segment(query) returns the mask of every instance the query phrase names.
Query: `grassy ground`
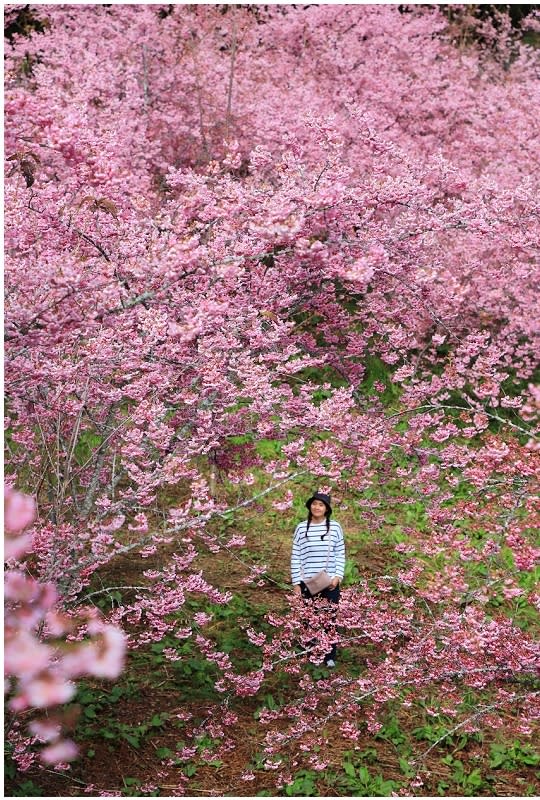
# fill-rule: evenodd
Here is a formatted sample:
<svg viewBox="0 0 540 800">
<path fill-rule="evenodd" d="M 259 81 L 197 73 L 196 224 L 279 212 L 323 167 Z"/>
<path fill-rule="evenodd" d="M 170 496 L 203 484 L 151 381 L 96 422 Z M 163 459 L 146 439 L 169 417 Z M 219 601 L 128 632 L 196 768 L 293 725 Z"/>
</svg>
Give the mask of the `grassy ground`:
<svg viewBox="0 0 540 800">
<path fill-rule="evenodd" d="M 330 744 L 323 754 L 329 765 L 322 771 L 297 768 L 290 785 L 277 790 L 273 773 L 263 767 L 262 741 L 266 730 L 257 720 L 261 708 L 278 708 L 296 695 L 298 678 L 279 672 L 271 673 L 256 697 L 232 699 L 230 707 L 240 718 L 232 731 L 236 748 L 225 754 L 218 754 L 220 742 L 203 733 L 196 742 L 196 751 L 187 762 L 176 758 L 177 750 L 187 744 L 185 711 L 202 723 L 211 705 L 222 700 L 213 687 L 215 668 L 199 655 L 190 640 L 174 641 L 168 636 L 164 641 L 130 653 L 124 674 L 115 685 L 95 682 L 81 683 L 77 698 L 81 713 L 75 736 L 81 747 L 81 757 L 65 772 L 31 770 L 23 775 L 7 770 L 9 796 L 72 796 L 104 793 L 131 796 L 175 795 L 180 784 L 187 795 L 248 796 L 389 796 L 408 784 L 410 755 L 425 751 L 453 724 L 448 719 L 431 717 L 417 704 L 408 709 L 398 705 L 390 711 L 381 732 L 374 736 L 364 732 L 356 750 L 338 731 L 340 720 L 330 720 L 326 730 Z M 247 669 L 257 663 L 257 648 L 248 642 L 238 624 L 239 618 L 261 630 L 266 612 L 286 609 L 291 533 L 296 522 L 304 516 L 303 503 L 312 486 L 296 484 L 294 508 L 286 512 L 273 510 L 270 496 L 230 520 L 212 524 L 214 534 L 237 532 L 246 536 L 246 546 L 232 551 L 223 550 L 217 555 L 203 551 L 195 569 L 203 569 L 206 579 L 235 596 L 228 606 L 211 606 L 192 597 L 188 602 L 191 610 L 212 610 L 214 617 L 204 632 L 228 652 L 236 665 Z M 532 796 L 538 793 L 540 756 L 526 736 L 519 740 L 512 734 L 510 725 L 495 731 L 449 736 L 429 753 L 426 762 L 432 777 L 415 792 L 419 796 Z M 345 586 L 358 580 L 397 571 L 401 556 L 393 549 L 407 525 L 425 524 L 423 505 L 413 498 L 410 505 L 394 502 L 391 484 L 371 499 L 370 510 L 342 501 L 335 514 L 346 532 L 348 556 Z M 110 586 L 141 584 L 141 571 L 166 563 L 166 550 L 143 562 L 135 553 L 118 558 L 100 579 Z M 342 650 L 338 670 L 345 678 L 361 675 L 367 653 L 357 646 Z M 262 587 L 242 583 L 252 563 L 267 565 L 267 579 Z M 162 656 L 163 648 L 173 646 L 183 658 L 172 663 Z M 324 668 L 306 664 L 313 676 L 323 681 L 327 674 Z M 231 487 L 217 486 L 233 503 L 243 497 L 231 497 Z M 252 782 L 241 779 L 246 770 L 254 775 Z M 111 598 L 104 594 L 101 599 L 104 610 Z M 165 505 L 175 498 L 166 497 L 161 499 Z"/>
</svg>

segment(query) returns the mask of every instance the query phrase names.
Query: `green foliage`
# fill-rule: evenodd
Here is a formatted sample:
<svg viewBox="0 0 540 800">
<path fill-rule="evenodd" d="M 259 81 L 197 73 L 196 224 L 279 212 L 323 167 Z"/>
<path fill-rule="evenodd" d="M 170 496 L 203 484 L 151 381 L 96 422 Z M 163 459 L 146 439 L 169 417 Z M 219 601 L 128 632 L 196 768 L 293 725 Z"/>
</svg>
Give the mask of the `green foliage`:
<svg viewBox="0 0 540 800">
<path fill-rule="evenodd" d="M 376 761 L 377 751 L 371 748 L 360 753 L 347 752 L 342 765 L 343 771 L 329 777 L 329 781 L 339 790 L 340 795 L 369 797 L 384 796 L 390 796 L 399 788 L 400 784 L 392 780 L 385 780 L 381 774 L 372 775 L 364 762 Z"/>
<path fill-rule="evenodd" d="M 358 388 L 359 393 L 366 396 L 373 395 L 377 395 L 384 406 L 390 408 L 396 405 L 402 392 L 401 387 L 392 381 L 393 368 L 384 362 L 377 356 L 371 355 L 367 355 L 363 361 L 365 369 L 364 377 Z M 374 384 L 378 382 L 384 384 L 385 388 L 383 392 L 379 393 L 375 388 Z"/>
<path fill-rule="evenodd" d="M 95 603 L 96 606 L 106 613 L 122 604 L 123 600 L 121 592 L 117 590 L 108 590 L 98 597 Z"/>
<path fill-rule="evenodd" d="M 250 769 L 255 770 L 265 770 L 265 762 L 268 760 L 268 756 L 264 752 L 259 752 L 252 756 L 250 764 Z"/>
<path fill-rule="evenodd" d="M 143 783 L 140 779 L 132 777 L 123 777 L 122 779 L 123 783 L 122 796 L 160 796 L 160 791 L 157 787 L 150 792 L 146 792 L 141 789 Z"/>
<path fill-rule="evenodd" d="M 414 526 L 421 531 L 427 531 L 430 527 L 430 523 L 426 513 L 425 504 L 419 501 L 405 503 L 403 509 L 405 523 L 408 525 Z"/>
<path fill-rule="evenodd" d="M 185 766 L 183 770 L 184 774 L 188 777 L 192 777 L 196 774 L 197 770 L 197 765 L 192 762 L 188 762 Z"/>
<path fill-rule="evenodd" d="M 256 441 L 255 448 L 258 454 L 265 459 L 270 459 L 279 457 L 282 453 L 283 442 L 272 439 L 261 439 Z"/>
<path fill-rule="evenodd" d="M 170 716 L 166 713 L 154 714 L 148 721 L 135 725 L 129 725 L 115 720 L 113 707 L 119 700 L 128 698 L 139 692 L 138 688 L 132 683 L 125 685 L 118 684 L 112 687 L 110 691 L 94 688 L 83 682 L 79 685 L 74 703 L 80 707 L 81 715 L 77 733 L 78 737 L 92 738 L 99 737 L 112 743 L 122 739 L 136 749 L 140 748 L 146 737 L 154 735 L 161 730 Z M 95 756 L 95 751 L 88 750 L 87 756 L 91 757 Z"/>
<path fill-rule="evenodd" d="M 303 381 L 313 385 L 312 399 L 315 405 L 319 405 L 323 401 L 333 395 L 334 389 L 338 388 L 347 387 L 349 384 L 347 380 L 331 366 L 327 366 L 307 367 L 297 372 L 296 376 Z M 328 384 L 328 386 L 323 386 L 323 384 Z"/>
<path fill-rule="evenodd" d="M 475 768 L 471 771 L 467 772 L 462 761 L 454 758 L 451 754 L 442 759 L 443 763 L 453 768 L 451 779 L 460 789 L 459 796 L 476 796 L 482 793 L 485 783 L 484 779 L 479 768 Z M 440 795 L 447 795 L 450 784 L 444 781 L 438 783 L 437 790 Z"/>
<path fill-rule="evenodd" d="M 175 754 L 167 747 L 158 747 L 156 750 L 156 757 L 161 760 L 174 758 Z"/>
<path fill-rule="evenodd" d="M 40 788 L 33 780 L 25 780 L 15 785 L 16 786 L 9 791 L 11 792 L 9 796 L 16 797 L 38 797 L 45 796 L 45 791 Z"/>
<path fill-rule="evenodd" d="M 516 577 L 517 582 L 524 591 L 524 595 L 514 598 L 513 603 L 508 612 L 511 616 L 515 624 L 523 630 L 530 630 L 535 636 L 538 630 L 540 621 L 540 614 L 533 604 L 530 603 L 528 596 L 535 591 L 540 582 L 540 567 L 536 567 L 527 572 L 520 572 Z"/>
<path fill-rule="evenodd" d="M 189 655 L 192 651 L 191 643 L 186 643 L 177 648 L 178 652 L 187 656 L 180 661 L 171 663 L 175 676 L 175 685 L 180 690 L 185 690 L 194 699 L 216 699 L 218 695 L 214 687 L 214 683 L 218 675 L 217 667 L 201 655 L 196 653 Z"/>
<path fill-rule="evenodd" d="M 462 749 L 472 741 L 482 742 L 483 738 L 481 733 L 468 734 L 464 733 L 458 736 L 449 734 L 452 729 L 452 725 L 449 720 L 442 715 L 435 717 L 427 716 L 423 724 L 413 729 L 412 734 L 417 740 L 424 741 L 433 744 L 440 741 L 442 746 L 452 746 L 454 751 Z M 435 697 L 430 703 L 421 703 L 424 707 L 436 701 Z"/>
<path fill-rule="evenodd" d="M 399 766 L 402 773 L 409 779 L 414 777 L 416 773 L 415 769 L 411 765 L 407 759 L 400 757 L 399 760 Z"/>
<path fill-rule="evenodd" d="M 201 734 L 193 741 L 197 749 L 197 753 L 203 755 L 203 763 L 208 766 L 220 767 L 222 763 L 219 759 L 209 758 L 205 757 L 208 753 L 212 753 L 218 746 L 220 742 L 220 739 L 215 739 L 206 734 Z"/>
<path fill-rule="evenodd" d="M 162 729 L 169 716 L 167 713 L 154 714 L 148 722 L 135 725 L 129 725 L 112 720 L 103 720 L 97 732 L 98 735 L 107 740 L 114 740 L 123 739 L 136 749 L 139 749 L 144 739 L 149 735 L 155 734 L 157 730 Z"/>
<path fill-rule="evenodd" d="M 360 580 L 361 576 L 358 569 L 356 563 L 352 560 L 347 557 L 345 562 L 344 579 L 344 584 L 348 586 L 356 583 Z"/>
<path fill-rule="evenodd" d="M 206 632 L 211 635 L 220 650 L 229 654 L 234 664 L 238 667 L 249 669 L 258 667 L 260 663 L 260 648 L 249 641 L 243 629 L 239 624 L 239 620 L 245 620 L 260 630 L 270 627 L 264 621 L 264 616 L 268 609 L 264 604 L 251 603 L 242 596 L 236 595 L 225 605 L 211 604 L 205 604 L 204 609 L 213 615 L 212 623 L 207 627 Z"/>
<path fill-rule="evenodd" d="M 440 747 L 451 747 L 454 753 L 464 749 L 473 742 L 481 743 L 484 735 L 480 732 L 470 734 L 466 733 L 462 733 L 459 735 L 450 735 L 451 727 L 448 727 L 450 723 L 443 718 L 440 717 L 435 719 L 427 718 L 423 725 L 417 727 L 412 730 L 412 735 L 415 739 L 433 744 L 440 743 Z"/>
<path fill-rule="evenodd" d="M 234 435 L 227 437 L 227 442 L 232 445 L 241 445 L 250 444 L 253 440 L 253 435 L 249 433 L 248 434 Z"/>
<path fill-rule="evenodd" d="M 125 699 L 130 697 L 137 693 L 137 688 L 133 683 L 121 684 L 117 684 L 111 687 L 101 688 L 94 688 L 85 682 L 81 682 L 78 687 L 77 693 L 74 700 L 74 704 L 80 706 L 82 720 L 80 732 L 84 735 L 87 730 L 85 723 L 90 723 L 106 715 L 107 707 L 115 704 L 121 699 Z M 92 726 L 88 730 L 92 733 Z"/>
<path fill-rule="evenodd" d="M 263 705 L 258 708 L 254 713 L 254 718 L 259 719 L 261 713 L 265 708 L 272 711 L 280 708 L 280 703 L 276 702 L 272 694 L 267 694 L 264 698 Z"/>
<path fill-rule="evenodd" d="M 376 748 L 371 747 L 365 749 L 362 751 L 353 751 L 349 750 L 344 752 L 343 768 L 346 774 L 351 775 L 355 775 L 355 764 L 358 765 L 359 763 L 366 764 L 373 764 L 377 762 L 378 754 Z"/>
<path fill-rule="evenodd" d="M 236 402 L 230 406 L 223 410 L 226 413 L 232 413 L 246 407 L 250 406 L 252 402 L 252 398 L 239 396 L 236 400 Z"/>
<path fill-rule="evenodd" d="M 467 499 L 473 494 L 475 490 L 473 486 L 469 481 L 465 480 L 461 480 L 456 487 L 452 487 L 452 497 L 442 505 L 454 505 L 457 501 Z"/>
<path fill-rule="evenodd" d="M 496 743 L 491 745 L 489 766 L 494 769 L 500 769 L 502 768 L 512 770 L 522 767 L 536 767 L 540 765 L 540 753 L 527 744 L 523 745 L 517 740 L 510 744 L 502 743 Z"/>
<path fill-rule="evenodd" d="M 407 737 L 401 728 L 398 719 L 394 716 L 390 716 L 385 722 L 381 729 L 375 734 L 375 739 L 380 739 L 388 741 L 397 746 L 401 746 L 407 741 Z"/>
<path fill-rule="evenodd" d="M 102 437 L 90 430 L 86 430 L 81 433 L 76 444 L 74 451 L 75 458 L 78 464 L 81 466 L 91 460 L 95 455 L 102 442 Z"/>
<path fill-rule="evenodd" d="M 285 795 L 290 797 L 307 796 L 319 796 L 316 784 L 316 780 L 318 776 L 316 772 L 309 770 L 301 769 L 296 772 L 294 778 L 293 782 L 287 785 L 284 790 Z"/>
</svg>

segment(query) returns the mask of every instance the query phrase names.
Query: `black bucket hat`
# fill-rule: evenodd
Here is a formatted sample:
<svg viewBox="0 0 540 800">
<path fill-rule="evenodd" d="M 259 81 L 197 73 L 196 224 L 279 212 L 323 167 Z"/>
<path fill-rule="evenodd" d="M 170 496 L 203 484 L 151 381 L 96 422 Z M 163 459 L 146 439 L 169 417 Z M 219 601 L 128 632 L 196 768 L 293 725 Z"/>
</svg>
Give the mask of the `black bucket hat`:
<svg viewBox="0 0 540 800">
<path fill-rule="evenodd" d="M 314 500 L 319 500 L 323 502 L 327 507 L 331 515 L 332 512 L 331 501 L 331 496 L 323 493 L 315 492 L 313 496 L 308 499 L 305 505 L 310 510 L 311 504 Z"/>
</svg>

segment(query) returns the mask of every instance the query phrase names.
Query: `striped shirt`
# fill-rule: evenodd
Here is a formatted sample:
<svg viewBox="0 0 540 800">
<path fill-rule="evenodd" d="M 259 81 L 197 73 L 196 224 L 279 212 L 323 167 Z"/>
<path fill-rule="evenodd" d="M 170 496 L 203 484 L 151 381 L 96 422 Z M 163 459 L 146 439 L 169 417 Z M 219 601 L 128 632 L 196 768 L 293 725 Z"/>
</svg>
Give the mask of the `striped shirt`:
<svg viewBox="0 0 540 800">
<path fill-rule="evenodd" d="M 315 524 L 312 520 L 306 539 L 307 520 L 298 524 L 294 534 L 291 558 L 291 580 L 293 585 L 299 584 L 301 580 L 309 579 L 322 570 L 326 570 L 330 576 L 343 578 L 345 565 L 345 549 L 343 533 L 341 526 L 338 522 L 330 520 L 330 531 L 321 541 L 321 535 L 326 534 L 326 519 L 321 523 Z M 330 536 L 330 550 L 328 553 L 329 541 Z"/>
</svg>

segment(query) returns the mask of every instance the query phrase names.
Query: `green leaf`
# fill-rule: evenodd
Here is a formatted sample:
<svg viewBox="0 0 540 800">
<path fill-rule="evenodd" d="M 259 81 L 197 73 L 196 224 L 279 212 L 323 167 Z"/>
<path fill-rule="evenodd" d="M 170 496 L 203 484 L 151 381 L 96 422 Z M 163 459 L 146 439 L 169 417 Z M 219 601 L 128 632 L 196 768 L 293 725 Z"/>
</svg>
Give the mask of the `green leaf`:
<svg viewBox="0 0 540 800">
<path fill-rule="evenodd" d="M 399 761 L 399 765 L 401 770 L 406 777 L 412 777 L 416 774 L 414 770 L 406 759 L 400 757 Z"/>
<path fill-rule="evenodd" d="M 346 761 L 343 765 L 344 770 L 347 775 L 354 778 L 356 775 L 356 770 L 354 766 L 351 762 Z"/>
<path fill-rule="evenodd" d="M 467 777 L 467 783 L 473 786 L 478 787 L 482 785 L 483 779 L 479 768 L 475 768 Z"/>
<path fill-rule="evenodd" d="M 363 784 L 367 786 L 370 782 L 370 775 L 368 769 L 365 767 L 360 767 L 358 772 L 358 776 L 360 780 Z"/>
</svg>

